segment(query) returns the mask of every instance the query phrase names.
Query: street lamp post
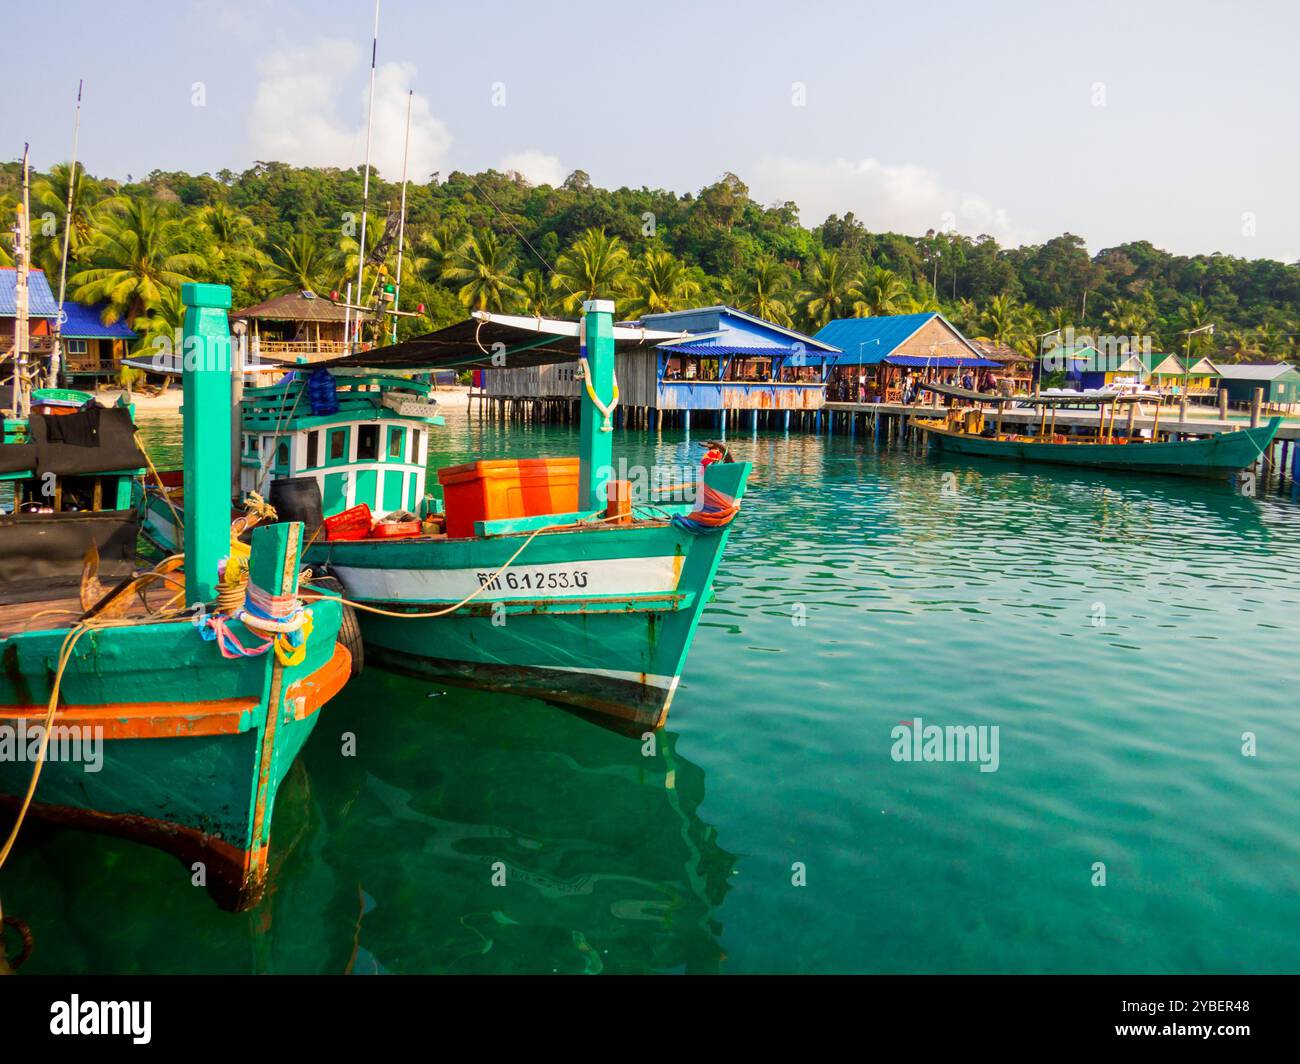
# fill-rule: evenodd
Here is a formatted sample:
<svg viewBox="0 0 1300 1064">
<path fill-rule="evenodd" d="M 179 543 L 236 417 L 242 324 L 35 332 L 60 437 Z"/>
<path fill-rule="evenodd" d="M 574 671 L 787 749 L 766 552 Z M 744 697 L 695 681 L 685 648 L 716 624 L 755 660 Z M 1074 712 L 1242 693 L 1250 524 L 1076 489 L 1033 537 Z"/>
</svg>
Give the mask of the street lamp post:
<svg viewBox="0 0 1300 1064">
<path fill-rule="evenodd" d="M 1189 398 L 1188 394 L 1190 382 L 1191 348 L 1191 339 L 1193 335 L 1203 332 L 1213 334 L 1215 327 L 1214 323 L 1208 323 L 1193 329 L 1184 330 L 1186 337 L 1186 350 L 1184 364 L 1184 376 L 1180 408 L 1180 422 L 1186 422 Z"/>
</svg>

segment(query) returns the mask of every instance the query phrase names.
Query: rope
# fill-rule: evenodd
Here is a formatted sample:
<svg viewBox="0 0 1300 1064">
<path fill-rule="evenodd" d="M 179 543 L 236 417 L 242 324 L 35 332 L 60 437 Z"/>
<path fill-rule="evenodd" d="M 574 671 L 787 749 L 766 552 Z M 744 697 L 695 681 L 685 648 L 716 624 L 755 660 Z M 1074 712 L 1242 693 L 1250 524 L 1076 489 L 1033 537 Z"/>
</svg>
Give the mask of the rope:
<svg viewBox="0 0 1300 1064">
<path fill-rule="evenodd" d="M 12 828 L 0 852 L 0 870 L 4 866 L 12 851 L 30 809 L 45 761 L 64 674 L 78 642 L 87 632 L 112 627 L 124 627 L 156 623 L 160 617 L 165 619 L 169 614 L 161 612 L 155 616 L 127 619 L 104 619 L 92 618 L 78 621 L 68 632 L 61 645 L 51 687 L 51 691 L 44 720 L 41 741 L 28 785 Z M 146 573 L 136 579 L 132 584 L 140 584 L 153 573 Z M 3 910 L 0 906 L 0 921 L 3 921 Z"/>
<path fill-rule="evenodd" d="M 178 533 L 183 531 L 183 521 L 171 499 L 168 488 L 164 483 L 152 459 L 148 449 L 142 440 L 137 440 L 138 444 L 147 466 L 157 484 L 170 511 Z"/>
<path fill-rule="evenodd" d="M 617 378 L 613 376 L 613 392 L 611 401 L 608 406 L 602 403 L 595 391 L 592 381 L 592 375 L 586 356 L 580 356 L 579 361 L 582 368 L 585 388 L 588 397 L 601 413 L 603 417 L 601 432 L 612 432 L 612 413 L 619 403 L 620 393 Z"/>
<path fill-rule="evenodd" d="M 691 511 L 689 515 L 674 515 L 671 524 L 695 535 L 710 535 L 719 533 L 734 520 L 740 509 L 740 505 L 735 499 L 703 484 L 702 505 Z"/>
</svg>

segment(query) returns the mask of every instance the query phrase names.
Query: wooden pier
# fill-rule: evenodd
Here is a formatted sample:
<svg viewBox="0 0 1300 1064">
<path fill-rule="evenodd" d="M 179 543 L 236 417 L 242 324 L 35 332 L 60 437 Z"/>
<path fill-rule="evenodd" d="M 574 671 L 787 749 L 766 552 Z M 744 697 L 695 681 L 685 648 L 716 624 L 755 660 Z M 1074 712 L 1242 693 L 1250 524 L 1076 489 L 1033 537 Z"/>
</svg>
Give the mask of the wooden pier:
<svg viewBox="0 0 1300 1064">
<path fill-rule="evenodd" d="M 946 407 L 937 403 L 914 404 L 827 402 L 823 410 L 824 422 L 819 431 L 844 434 L 870 433 L 877 439 L 914 439 L 924 434 L 911 432 L 912 420 L 941 418 Z M 1184 417 L 1181 407 L 1162 408 L 1158 421 L 1154 412 L 1138 414 L 1136 404 L 1116 427 L 1120 435 L 1130 435 L 1158 427 L 1161 432 L 1180 438 L 1201 437 L 1257 425 L 1266 419 L 1258 394 L 1248 418 L 1228 419 L 1217 409 L 1215 417 Z M 1274 480 L 1279 487 L 1288 480 L 1300 484 L 1300 421 L 1283 422 L 1256 470 L 1261 489 Z M 1055 430 L 1069 432 L 1084 428 L 1097 430 L 1106 411 L 1058 409 L 1053 416 Z M 1006 405 L 1000 419 L 1004 426 L 1025 426 L 1032 429 L 1042 424 L 1042 407 Z M 1155 404 L 1147 403 L 1144 408 L 1153 408 Z"/>
</svg>

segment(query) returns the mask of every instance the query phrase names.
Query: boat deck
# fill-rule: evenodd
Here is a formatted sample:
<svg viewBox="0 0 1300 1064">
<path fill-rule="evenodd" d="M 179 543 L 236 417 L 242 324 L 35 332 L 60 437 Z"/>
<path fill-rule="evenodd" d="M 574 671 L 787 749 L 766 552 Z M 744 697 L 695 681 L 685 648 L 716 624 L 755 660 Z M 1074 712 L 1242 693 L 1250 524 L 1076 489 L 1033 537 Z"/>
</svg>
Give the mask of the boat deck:
<svg viewBox="0 0 1300 1064">
<path fill-rule="evenodd" d="M 84 614 L 77 589 L 65 589 L 60 593 L 35 601 L 7 603 L 0 601 L 0 640 L 19 633 L 42 631 L 70 627 Z M 135 595 L 124 616 L 130 618 L 142 618 L 149 615 Z"/>
</svg>

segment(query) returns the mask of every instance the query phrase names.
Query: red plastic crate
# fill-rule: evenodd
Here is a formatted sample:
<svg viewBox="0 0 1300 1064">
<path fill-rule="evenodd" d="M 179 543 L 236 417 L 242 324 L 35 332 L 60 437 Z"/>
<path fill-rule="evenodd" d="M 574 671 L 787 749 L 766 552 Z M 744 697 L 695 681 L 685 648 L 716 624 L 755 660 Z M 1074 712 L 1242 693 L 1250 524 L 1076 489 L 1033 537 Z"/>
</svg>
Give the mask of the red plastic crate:
<svg viewBox="0 0 1300 1064">
<path fill-rule="evenodd" d="M 327 540 L 357 540 L 367 538 L 370 534 L 373 523 L 372 513 L 368 505 L 364 503 L 324 519 Z"/>
</svg>

